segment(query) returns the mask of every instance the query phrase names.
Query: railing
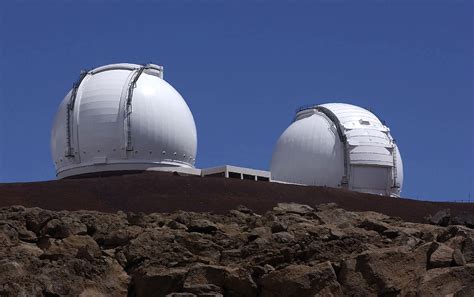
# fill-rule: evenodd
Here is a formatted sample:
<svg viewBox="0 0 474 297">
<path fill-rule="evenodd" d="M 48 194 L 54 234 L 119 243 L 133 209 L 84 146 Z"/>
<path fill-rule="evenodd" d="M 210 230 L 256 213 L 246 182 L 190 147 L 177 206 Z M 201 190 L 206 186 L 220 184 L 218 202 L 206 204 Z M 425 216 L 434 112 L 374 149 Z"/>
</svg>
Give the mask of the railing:
<svg viewBox="0 0 474 297">
<path fill-rule="evenodd" d="M 413 197 L 408 197 L 402 196 L 402 198 L 407 199 L 419 201 L 432 202 L 434 202 L 439 203 L 437 202 L 444 203 L 474 203 L 474 200 L 470 199 L 462 199 L 444 200 L 429 200 L 429 198 Z"/>
</svg>

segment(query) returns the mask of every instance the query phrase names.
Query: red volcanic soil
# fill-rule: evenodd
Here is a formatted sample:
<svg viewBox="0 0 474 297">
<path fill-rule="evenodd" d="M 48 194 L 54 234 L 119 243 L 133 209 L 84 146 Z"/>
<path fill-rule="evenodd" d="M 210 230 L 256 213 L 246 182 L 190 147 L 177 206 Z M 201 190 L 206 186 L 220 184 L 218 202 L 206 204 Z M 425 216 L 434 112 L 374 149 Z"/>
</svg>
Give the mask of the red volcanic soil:
<svg viewBox="0 0 474 297">
<path fill-rule="evenodd" d="M 296 202 L 313 206 L 323 203 L 335 202 L 342 208 L 352 211 L 374 211 L 401 218 L 408 221 L 421 222 L 426 215 L 433 214 L 442 209 L 450 208 L 452 216 L 462 211 L 474 212 L 474 203 L 429 202 L 398 198 L 393 198 L 323 187 L 311 187 L 213 177 L 178 176 L 171 173 L 147 172 L 118 176 L 57 180 L 44 182 L 0 184 L 0 206 L 21 205 L 28 207 L 39 207 L 52 210 L 78 210 L 82 209 L 108 212 L 125 211 L 150 213 L 155 212 L 169 212 L 180 210 L 202 212 L 224 213 L 240 205 L 244 205 L 258 213 L 262 213 L 273 208 L 279 202 Z"/>
</svg>

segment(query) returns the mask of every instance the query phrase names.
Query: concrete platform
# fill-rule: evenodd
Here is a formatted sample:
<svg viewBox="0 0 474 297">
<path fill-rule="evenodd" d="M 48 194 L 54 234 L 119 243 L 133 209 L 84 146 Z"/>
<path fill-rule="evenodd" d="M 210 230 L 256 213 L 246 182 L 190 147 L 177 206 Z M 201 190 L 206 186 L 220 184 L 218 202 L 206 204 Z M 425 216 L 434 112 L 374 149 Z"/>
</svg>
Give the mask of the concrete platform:
<svg viewBox="0 0 474 297">
<path fill-rule="evenodd" d="M 223 165 L 223 166 L 201 169 L 201 176 L 206 177 L 220 177 L 242 179 L 260 181 L 270 181 L 270 172 L 266 171 L 248 168 L 234 166 L 228 165 Z"/>
</svg>

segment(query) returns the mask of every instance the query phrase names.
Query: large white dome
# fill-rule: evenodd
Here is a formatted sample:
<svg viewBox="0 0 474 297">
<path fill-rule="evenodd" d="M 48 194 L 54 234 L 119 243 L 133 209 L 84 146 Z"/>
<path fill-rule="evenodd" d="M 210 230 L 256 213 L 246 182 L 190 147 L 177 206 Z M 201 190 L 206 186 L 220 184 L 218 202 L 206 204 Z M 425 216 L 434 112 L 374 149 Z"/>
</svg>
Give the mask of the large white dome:
<svg viewBox="0 0 474 297">
<path fill-rule="evenodd" d="M 152 64 L 143 66 L 132 64 L 114 64 L 101 67 L 82 73 L 80 78 L 61 103 L 54 122 L 51 139 L 52 158 L 55 164 L 57 176 L 61 178 L 76 175 L 108 171 L 145 170 L 152 167 L 169 166 L 194 167 L 197 145 L 197 135 L 193 116 L 181 95 L 163 79 L 163 67 Z"/>
<path fill-rule="evenodd" d="M 356 191 L 393 196 L 399 196 L 403 182 L 403 164 L 398 148 L 390 134 L 390 130 L 371 112 L 359 107 L 347 104 L 336 103 L 308 107 L 299 110 L 293 122 L 283 133 L 278 140 L 273 154 L 270 168 L 272 181 L 276 181 L 299 184 L 345 188 Z"/>
</svg>

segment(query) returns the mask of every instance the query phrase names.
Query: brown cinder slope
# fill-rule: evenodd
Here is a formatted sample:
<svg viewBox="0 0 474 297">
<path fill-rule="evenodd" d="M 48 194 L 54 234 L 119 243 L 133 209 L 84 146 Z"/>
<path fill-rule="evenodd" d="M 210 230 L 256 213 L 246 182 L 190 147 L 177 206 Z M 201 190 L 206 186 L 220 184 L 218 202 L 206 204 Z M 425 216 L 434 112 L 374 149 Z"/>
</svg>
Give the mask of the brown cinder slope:
<svg viewBox="0 0 474 297">
<path fill-rule="evenodd" d="M 342 208 L 352 211 L 376 211 L 387 215 L 400 217 L 407 221 L 420 222 L 428 214 L 434 214 L 439 210 L 449 208 L 453 216 L 462 211 L 474 212 L 474 203 L 460 203 L 432 202 L 393 198 L 322 187 L 310 187 L 253 181 L 207 177 L 179 176 L 168 173 L 148 172 L 146 173 L 117 176 L 61 180 L 41 182 L 0 184 L 0 206 L 21 205 L 28 207 L 39 207 L 52 210 L 95 210 L 107 212 L 126 211 L 151 213 L 152 212 L 170 212 L 178 210 L 201 212 L 225 213 L 239 205 L 244 205 L 258 213 L 263 213 L 271 209 L 277 202 L 295 202 L 314 206 L 322 203 L 335 202 Z"/>
</svg>

